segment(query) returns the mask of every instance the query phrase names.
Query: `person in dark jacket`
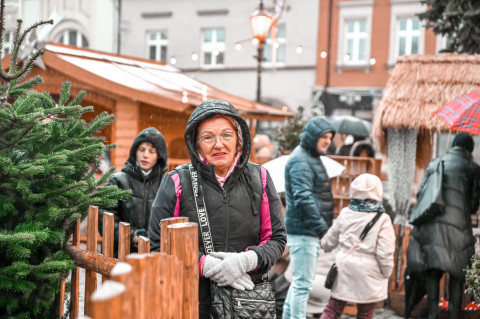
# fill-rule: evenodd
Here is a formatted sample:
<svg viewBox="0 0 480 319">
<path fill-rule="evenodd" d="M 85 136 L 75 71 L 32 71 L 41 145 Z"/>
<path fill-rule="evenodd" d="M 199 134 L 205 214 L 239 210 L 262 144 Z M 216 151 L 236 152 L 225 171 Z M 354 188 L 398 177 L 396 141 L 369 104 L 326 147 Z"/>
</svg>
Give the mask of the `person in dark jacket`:
<svg viewBox="0 0 480 319">
<path fill-rule="evenodd" d="M 266 280 L 264 275 L 281 256 L 284 250 L 286 239 L 281 203 L 271 178 L 265 169 L 249 161 L 251 142 L 248 125 L 231 104 L 224 101 L 210 100 L 202 103 L 195 109 L 188 120 L 184 138 L 190 154 L 192 168 L 197 171 L 198 181 L 203 193 L 214 251 L 207 254 L 203 241 L 201 227 L 199 227 L 199 318 L 210 318 L 211 303 L 210 290 L 210 281 L 214 281 L 220 286 L 229 286 L 241 290 L 254 288 L 252 284 Z M 187 216 L 190 222 L 199 222 L 188 165 L 182 165 L 167 174 L 161 184 L 152 208 L 149 226 L 149 234 L 152 251 L 158 251 L 160 244 L 160 221 L 165 218 L 180 216 Z"/>
<path fill-rule="evenodd" d="M 115 257 L 117 256 L 118 246 L 118 230 L 120 222 L 126 222 L 130 224 L 131 240 L 130 248 L 131 252 L 138 252 L 137 242 L 140 235 L 147 236 L 148 223 L 150 218 L 151 208 L 163 176 L 168 167 L 166 142 L 163 136 L 157 129 L 151 127 L 141 131 L 135 139 L 131 147 L 129 156 L 121 171 L 112 175 L 107 182 L 105 186 L 115 185 L 122 189 L 131 189 L 133 194 L 124 201 L 119 201 L 115 207 L 102 209 L 100 212 L 99 229 L 101 234 L 103 234 L 102 223 L 103 212 L 110 212 L 115 215 L 114 220 L 115 237 L 114 246 Z"/>
<path fill-rule="evenodd" d="M 479 207 L 480 185 L 480 166 L 473 162 L 471 154 L 474 148 L 474 141 L 470 135 L 461 133 L 454 138 L 452 146 L 445 154 L 440 157 L 444 164 L 443 187 L 443 199 L 445 203 L 445 211 L 420 225 L 413 227 L 407 252 L 406 288 L 409 279 L 416 278 L 421 281 L 426 279 L 426 294 L 427 292 L 429 318 L 438 318 L 439 282 L 444 272 L 449 274 L 449 319 L 458 318 L 465 279 L 465 269 L 470 263 L 471 258 L 474 253 L 475 240 L 472 232 L 471 215 L 475 213 Z M 427 179 L 434 171 L 434 159 L 429 165 L 417 195 L 419 196 Z M 412 289 L 406 289 L 406 300 L 412 298 L 411 294 L 418 294 L 419 301 L 425 292 L 419 294 L 420 288 L 412 286 Z"/>
<path fill-rule="evenodd" d="M 293 281 L 288 290 L 283 310 L 283 318 L 305 318 L 307 302 L 309 293 L 312 289 L 312 283 L 315 276 L 316 266 L 320 251 L 320 240 L 332 224 L 334 205 L 330 181 L 325 168 L 319 156 L 324 155 L 331 143 L 335 131 L 328 120 L 319 117 L 311 120 L 307 123 L 300 136 L 300 145 L 296 147 L 290 156 L 285 169 L 286 203 L 286 216 L 287 244 L 290 251 L 290 260 L 293 272 Z"/>
</svg>

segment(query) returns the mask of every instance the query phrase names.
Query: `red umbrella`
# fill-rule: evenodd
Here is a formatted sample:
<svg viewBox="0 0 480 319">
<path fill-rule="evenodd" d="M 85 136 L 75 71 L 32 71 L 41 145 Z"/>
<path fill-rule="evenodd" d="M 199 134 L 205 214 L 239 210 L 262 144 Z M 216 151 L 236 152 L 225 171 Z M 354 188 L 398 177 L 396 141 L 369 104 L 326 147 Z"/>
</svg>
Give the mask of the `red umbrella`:
<svg viewBox="0 0 480 319">
<path fill-rule="evenodd" d="M 443 120 L 448 125 L 451 130 L 455 130 L 475 135 L 480 135 L 480 90 L 476 90 L 456 98 L 448 103 L 438 110 L 433 113 Z"/>
</svg>

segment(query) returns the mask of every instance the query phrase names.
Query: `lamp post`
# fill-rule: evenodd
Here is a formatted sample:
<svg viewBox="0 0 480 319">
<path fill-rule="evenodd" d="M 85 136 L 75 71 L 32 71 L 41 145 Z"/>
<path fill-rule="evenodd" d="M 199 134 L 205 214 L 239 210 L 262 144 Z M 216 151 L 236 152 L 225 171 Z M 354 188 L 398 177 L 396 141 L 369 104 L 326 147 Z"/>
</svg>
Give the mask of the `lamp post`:
<svg viewBox="0 0 480 319">
<path fill-rule="evenodd" d="M 271 26 L 273 18 L 264 10 L 263 1 L 264 0 L 260 0 L 259 8 L 251 15 L 250 20 L 252 30 L 254 38 L 258 40 L 257 51 L 257 84 L 256 101 L 261 103 L 261 81 L 262 73 L 263 51 L 263 47 Z"/>
</svg>

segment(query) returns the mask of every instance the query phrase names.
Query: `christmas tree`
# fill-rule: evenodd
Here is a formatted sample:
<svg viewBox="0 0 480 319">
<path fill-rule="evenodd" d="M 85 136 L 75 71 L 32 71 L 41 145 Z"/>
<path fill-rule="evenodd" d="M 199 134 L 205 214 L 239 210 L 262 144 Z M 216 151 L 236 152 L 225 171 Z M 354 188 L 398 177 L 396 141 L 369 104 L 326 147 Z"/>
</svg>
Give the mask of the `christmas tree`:
<svg viewBox="0 0 480 319">
<path fill-rule="evenodd" d="M 32 30 L 51 21 L 43 21 L 23 30 L 22 21 L 18 20 L 16 36 L 12 49 L 8 71 L 0 68 L 0 300 L 0 317 L 17 318 L 55 318 L 55 296 L 59 291 L 59 280 L 73 269 L 74 265 L 67 252 L 66 246 L 77 219 L 86 217 L 89 205 L 111 207 L 128 193 L 115 187 L 101 187 L 112 172 L 113 168 L 98 180 L 95 177 L 100 155 L 114 146 L 106 145 L 103 137 L 98 136 L 98 132 L 114 120 L 114 116 L 103 112 L 88 124 L 81 115 L 94 109 L 79 105 L 86 93 L 81 91 L 75 98 L 70 97 L 71 83 L 64 83 L 59 97 L 54 98 L 47 92 L 38 92 L 33 89 L 42 81 L 40 77 L 26 78 L 36 59 L 41 58 L 43 51 L 39 50 L 23 61 L 17 60 L 22 42 Z M 5 4 L 2 0 L 0 10 L 2 21 L 0 33 L 0 53 L 3 46 Z"/>
</svg>

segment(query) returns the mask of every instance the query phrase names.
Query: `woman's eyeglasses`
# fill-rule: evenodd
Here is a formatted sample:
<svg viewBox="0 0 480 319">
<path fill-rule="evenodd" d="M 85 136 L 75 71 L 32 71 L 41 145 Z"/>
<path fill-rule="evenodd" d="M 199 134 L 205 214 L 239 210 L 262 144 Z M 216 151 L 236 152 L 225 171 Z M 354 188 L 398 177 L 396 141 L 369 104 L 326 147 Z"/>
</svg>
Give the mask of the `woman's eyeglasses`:
<svg viewBox="0 0 480 319">
<path fill-rule="evenodd" d="M 212 135 L 205 135 L 197 139 L 207 144 L 215 144 L 217 141 L 217 137 L 223 143 L 231 141 L 235 136 L 235 134 L 233 133 L 224 133 L 218 136 Z"/>
</svg>

